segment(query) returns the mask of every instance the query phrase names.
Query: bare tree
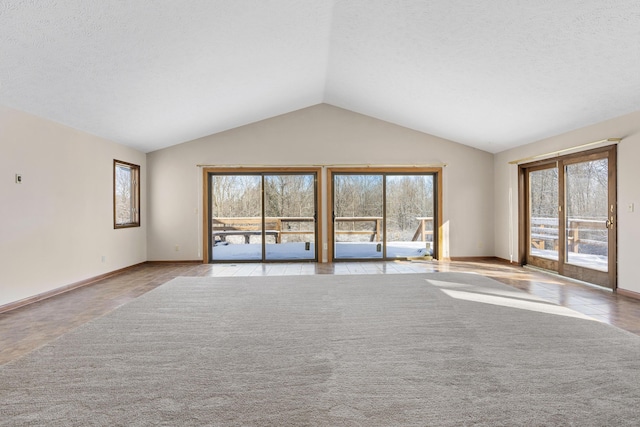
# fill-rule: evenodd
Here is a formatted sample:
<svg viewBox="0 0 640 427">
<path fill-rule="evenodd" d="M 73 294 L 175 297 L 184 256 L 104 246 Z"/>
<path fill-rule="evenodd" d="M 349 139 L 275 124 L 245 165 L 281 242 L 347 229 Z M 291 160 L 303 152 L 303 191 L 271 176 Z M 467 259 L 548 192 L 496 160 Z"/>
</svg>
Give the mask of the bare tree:
<svg viewBox="0 0 640 427">
<path fill-rule="evenodd" d="M 116 209 L 115 218 L 117 224 L 125 224 L 133 222 L 134 216 L 132 209 L 133 185 L 134 184 L 131 169 L 128 167 L 123 167 L 117 166 L 115 169 L 115 187 Z"/>
</svg>

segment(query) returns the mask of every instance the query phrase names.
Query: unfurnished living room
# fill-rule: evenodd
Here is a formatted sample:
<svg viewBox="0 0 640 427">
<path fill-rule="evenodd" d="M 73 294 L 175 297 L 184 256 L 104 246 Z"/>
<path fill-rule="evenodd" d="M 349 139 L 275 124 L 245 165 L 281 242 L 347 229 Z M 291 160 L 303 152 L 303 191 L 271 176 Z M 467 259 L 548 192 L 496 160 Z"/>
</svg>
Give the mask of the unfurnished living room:
<svg viewBox="0 0 640 427">
<path fill-rule="evenodd" d="M 0 426 L 126 425 L 227 426 L 637 426 L 640 419 L 640 167 L 640 3 L 636 1 L 460 1 L 306 0 L 240 1 L 0 0 Z"/>
</svg>

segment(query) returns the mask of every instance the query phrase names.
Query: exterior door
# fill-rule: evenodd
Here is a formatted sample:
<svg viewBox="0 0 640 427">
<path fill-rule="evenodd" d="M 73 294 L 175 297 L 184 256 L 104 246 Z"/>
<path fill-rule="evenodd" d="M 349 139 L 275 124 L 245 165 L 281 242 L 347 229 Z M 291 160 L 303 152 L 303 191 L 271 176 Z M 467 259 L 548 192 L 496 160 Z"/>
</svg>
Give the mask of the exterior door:
<svg viewBox="0 0 640 427">
<path fill-rule="evenodd" d="M 314 261 L 318 260 L 317 241 L 317 208 L 318 204 L 317 179 L 318 174 L 316 170 L 293 170 L 283 169 L 271 172 L 265 171 L 205 170 L 205 192 L 207 210 L 205 231 L 206 237 L 205 255 L 208 262 L 251 261 L 255 262 L 274 261 Z"/>
<path fill-rule="evenodd" d="M 616 170 L 616 147 L 611 147 L 562 157 L 551 162 L 540 162 L 533 165 L 524 165 L 520 167 L 526 196 L 523 202 L 525 218 L 521 218 L 524 231 L 520 237 L 525 240 L 524 263 L 554 271 L 566 276 L 613 289 L 616 285 Z"/>
<path fill-rule="evenodd" d="M 437 200 L 440 190 L 438 186 L 440 169 L 419 171 L 402 169 L 382 168 L 378 170 L 328 170 L 331 181 L 331 226 L 332 260 L 344 260 L 399 259 L 433 257 L 437 256 L 439 215 Z"/>
</svg>

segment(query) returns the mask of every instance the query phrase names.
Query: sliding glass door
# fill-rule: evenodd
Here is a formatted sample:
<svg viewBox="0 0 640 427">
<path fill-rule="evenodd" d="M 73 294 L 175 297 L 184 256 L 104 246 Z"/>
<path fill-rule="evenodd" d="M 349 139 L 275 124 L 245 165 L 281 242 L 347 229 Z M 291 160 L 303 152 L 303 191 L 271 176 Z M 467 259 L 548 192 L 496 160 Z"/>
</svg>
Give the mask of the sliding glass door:
<svg viewBox="0 0 640 427">
<path fill-rule="evenodd" d="M 219 172 L 211 171 L 206 174 L 208 189 L 208 246 L 206 250 L 209 256 L 209 262 L 250 261 L 272 261 L 317 260 L 317 172 Z"/>
<path fill-rule="evenodd" d="M 524 227 L 520 237 L 526 241 L 523 263 L 555 271 L 563 275 L 610 288 L 615 288 L 616 276 L 616 223 L 615 146 L 562 157 L 554 160 L 520 167 L 525 198 L 520 201 L 526 218 L 520 218 Z"/>
<path fill-rule="evenodd" d="M 332 260 L 340 260 L 401 259 L 432 256 L 436 253 L 437 237 L 437 171 L 420 173 L 416 172 L 388 171 L 372 172 L 330 170 L 331 184 L 331 198 Z"/>
</svg>

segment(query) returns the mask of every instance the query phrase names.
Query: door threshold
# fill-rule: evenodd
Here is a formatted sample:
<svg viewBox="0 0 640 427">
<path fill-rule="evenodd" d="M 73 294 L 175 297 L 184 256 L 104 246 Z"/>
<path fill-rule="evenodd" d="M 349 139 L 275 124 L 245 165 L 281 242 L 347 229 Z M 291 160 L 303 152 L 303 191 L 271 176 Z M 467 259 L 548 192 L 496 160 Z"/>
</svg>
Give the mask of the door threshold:
<svg viewBox="0 0 640 427">
<path fill-rule="evenodd" d="M 614 291 L 613 289 L 603 286 L 588 282 L 562 275 L 556 272 L 539 267 L 526 264 L 521 267 L 528 269 L 536 271 L 560 278 L 574 283 L 606 291 L 613 293 Z"/>
</svg>

